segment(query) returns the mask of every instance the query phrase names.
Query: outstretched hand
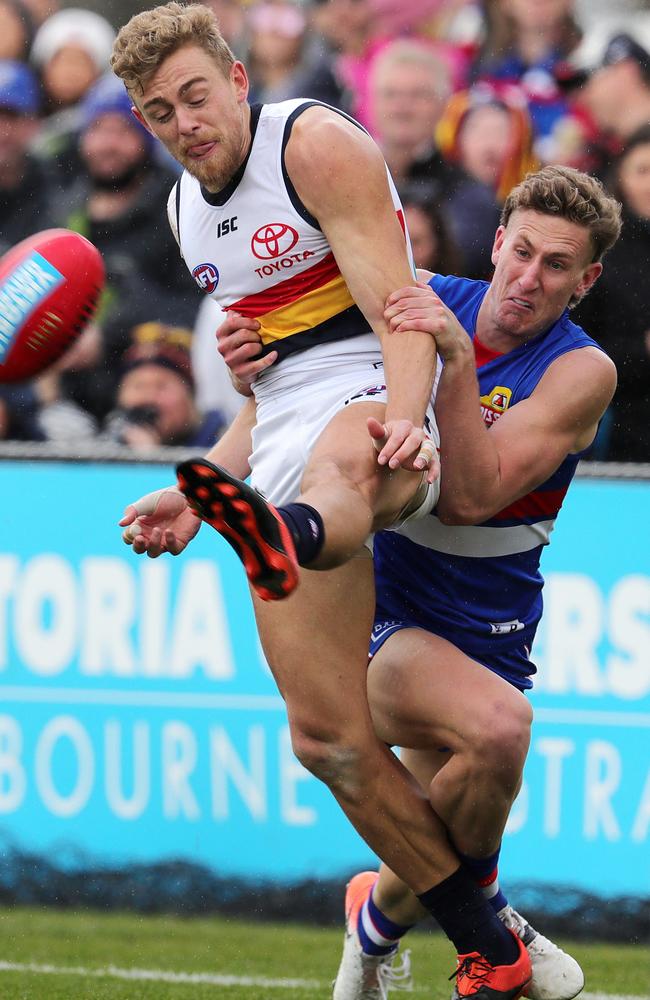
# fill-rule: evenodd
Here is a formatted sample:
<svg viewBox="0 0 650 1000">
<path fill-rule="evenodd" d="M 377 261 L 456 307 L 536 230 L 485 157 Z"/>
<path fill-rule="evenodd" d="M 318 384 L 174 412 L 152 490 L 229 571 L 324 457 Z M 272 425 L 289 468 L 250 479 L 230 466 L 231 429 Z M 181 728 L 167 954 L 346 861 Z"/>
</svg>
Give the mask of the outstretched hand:
<svg viewBox="0 0 650 1000">
<path fill-rule="evenodd" d="M 192 511 L 183 495 L 176 486 L 171 486 L 148 494 L 126 507 L 119 524 L 124 529 L 122 537 L 125 544 L 130 545 L 137 554 L 145 554 L 154 559 L 166 551 L 175 556 L 180 554 L 198 532 L 201 522 L 197 515 Z"/>
</svg>

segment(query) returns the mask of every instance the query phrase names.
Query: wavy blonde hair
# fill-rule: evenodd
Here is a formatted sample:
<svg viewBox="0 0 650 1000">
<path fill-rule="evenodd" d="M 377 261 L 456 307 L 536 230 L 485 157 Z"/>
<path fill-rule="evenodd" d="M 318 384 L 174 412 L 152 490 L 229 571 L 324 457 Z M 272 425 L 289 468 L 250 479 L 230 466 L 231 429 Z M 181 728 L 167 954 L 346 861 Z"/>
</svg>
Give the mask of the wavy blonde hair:
<svg viewBox="0 0 650 1000">
<path fill-rule="evenodd" d="M 574 168 L 554 165 L 529 174 L 510 192 L 503 206 L 500 222 L 505 227 L 514 211 L 520 210 L 530 210 L 564 219 L 589 229 L 594 249 L 593 261 L 601 261 L 604 255 L 616 243 L 621 231 L 621 205 L 608 194 L 599 180 Z"/>
<path fill-rule="evenodd" d="M 192 44 L 200 47 L 212 57 L 226 75 L 236 59 L 220 31 L 217 19 L 213 12 L 201 3 L 185 5 L 173 1 L 135 15 L 120 30 L 114 43 L 111 59 L 111 69 L 123 82 L 130 95 L 142 94 L 146 85 L 165 59 L 181 47 Z"/>
</svg>

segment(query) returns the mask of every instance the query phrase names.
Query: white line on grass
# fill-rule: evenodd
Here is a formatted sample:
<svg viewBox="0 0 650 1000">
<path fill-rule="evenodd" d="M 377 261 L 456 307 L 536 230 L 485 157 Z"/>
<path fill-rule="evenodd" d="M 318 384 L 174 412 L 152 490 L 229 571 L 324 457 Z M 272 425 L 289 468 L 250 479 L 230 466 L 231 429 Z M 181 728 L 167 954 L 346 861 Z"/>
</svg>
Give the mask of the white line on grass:
<svg viewBox="0 0 650 1000">
<path fill-rule="evenodd" d="M 132 968 L 119 968 L 112 965 L 102 968 L 69 967 L 32 963 L 19 963 L 0 961 L 0 972 L 24 972 L 48 975 L 74 975 L 98 978 L 110 978 L 196 984 L 205 984 L 227 986 L 243 986 L 292 989 L 320 989 L 324 984 L 314 980 L 286 979 L 273 979 L 262 977 L 223 975 L 211 973 L 194 973 Z"/>
<path fill-rule="evenodd" d="M 45 975 L 74 975 L 95 978 L 112 978 L 128 980 L 151 981 L 191 984 L 206 984 L 210 985 L 294 989 L 325 989 L 329 984 L 314 980 L 292 979 L 274 979 L 263 977 L 241 976 L 207 973 L 194 973 L 132 968 L 121 968 L 111 965 L 103 968 L 69 967 L 44 964 L 0 961 L 0 972 L 24 972 Z M 580 995 L 579 1000 L 650 1000 L 648 996 L 585 992 Z M 426 992 L 416 987 L 414 992 Z"/>
</svg>

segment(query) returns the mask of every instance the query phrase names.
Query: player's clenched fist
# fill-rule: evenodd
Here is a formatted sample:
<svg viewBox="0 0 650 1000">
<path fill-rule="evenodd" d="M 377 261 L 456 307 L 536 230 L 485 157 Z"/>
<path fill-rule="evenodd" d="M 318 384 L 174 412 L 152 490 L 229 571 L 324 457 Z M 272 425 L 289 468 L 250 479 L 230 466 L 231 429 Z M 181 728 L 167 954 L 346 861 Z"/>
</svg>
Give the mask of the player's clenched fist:
<svg viewBox="0 0 650 1000">
<path fill-rule="evenodd" d="M 175 485 L 148 494 L 126 507 L 119 524 L 123 528 L 122 537 L 125 544 L 130 545 L 137 554 L 146 554 L 153 559 L 165 552 L 175 555 L 180 554 L 198 532 L 201 522 Z"/>
<path fill-rule="evenodd" d="M 218 350 L 230 371 L 235 387 L 243 394 L 250 394 L 246 390 L 264 370 L 274 363 L 277 358 L 277 352 L 273 351 L 260 359 L 263 346 L 259 332 L 260 326 L 258 321 L 232 311 L 226 314 L 226 318 L 216 331 Z"/>
<path fill-rule="evenodd" d="M 405 287 L 391 294 L 387 300 L 384 316 L 391 332 L 412 331 L 427 332 L 435 338 L 437 348 L 443 360 L 448 361 L 456 354 L 471 348 L 469 338 L 451 310 L 444 304 L 429 285 L 419 282 L 414 286 Z"/>
</svg>

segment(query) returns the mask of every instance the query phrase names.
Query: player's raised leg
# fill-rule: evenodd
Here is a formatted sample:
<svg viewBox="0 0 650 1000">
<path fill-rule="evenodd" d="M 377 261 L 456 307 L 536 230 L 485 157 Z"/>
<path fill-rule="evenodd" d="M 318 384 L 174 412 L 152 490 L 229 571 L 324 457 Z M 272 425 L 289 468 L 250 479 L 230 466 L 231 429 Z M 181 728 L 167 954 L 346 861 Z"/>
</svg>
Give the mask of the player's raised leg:
<svg viewBox="0 0 650 1000">
<path fill-rule="evenodd" d="M 302 491 L 295 502 L 275 507 L 248 484 L 231 476 L 226 470 L 203 459 L 190 459 L 178 466 L 179 486 L 201 518 L 221 533 L 239 555 L 255 592 L 264 600 L 276 600 L 290 594 L 298 583 L 298 565 L 316 569 L 328 569 L 342 564 L 357 552 L 371 532 L 392 523 L 421 489 L 424 499 L 429 490 L 423 473 L 401 469 L 393 470 L 377 465 L 377 455 L 367 431 L 367 418 L 383 419 L 385 409 L 384 404 L 363 402 L 344 407 L 334 416 L 316 442 L 304 473 Z"/>
</svg>

